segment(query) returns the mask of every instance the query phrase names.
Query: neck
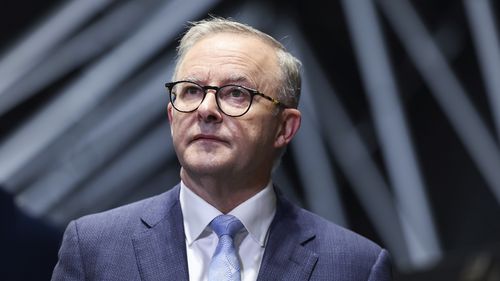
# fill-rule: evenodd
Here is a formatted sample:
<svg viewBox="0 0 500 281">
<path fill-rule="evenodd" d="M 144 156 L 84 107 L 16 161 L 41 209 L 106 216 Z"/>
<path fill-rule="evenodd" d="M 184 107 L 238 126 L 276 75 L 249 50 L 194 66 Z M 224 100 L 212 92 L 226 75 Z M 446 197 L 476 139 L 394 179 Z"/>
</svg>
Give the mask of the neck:
<svg viewBox="0 0 500 281">
<path fill-rule="evenodd" d="M 206 175 L 193 174 L 181 167 L 181 178 L 185 185 L 196 194 L 223 213 L 226 214 L 236 207 L 250 198 L 265 188 L 270 179 L 270 176 L 261 178 L 248 179 L 246 176 L 235 177 L 227 176 L 216 177 L 212 174 Z"/>
</svg>

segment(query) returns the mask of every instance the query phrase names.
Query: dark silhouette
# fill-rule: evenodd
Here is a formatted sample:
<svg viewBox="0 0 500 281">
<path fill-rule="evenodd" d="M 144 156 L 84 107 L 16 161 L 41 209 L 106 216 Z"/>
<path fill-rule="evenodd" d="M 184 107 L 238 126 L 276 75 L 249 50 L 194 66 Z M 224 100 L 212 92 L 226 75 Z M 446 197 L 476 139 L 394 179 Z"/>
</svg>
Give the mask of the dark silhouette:
<svg viewBox="0 0 500 281">
<path fill-rule="evenodd" d="M 62 235 L 61 231 L 47 223 L 26 214 L 16 206 L 13 196 L 0 187 L 0 218 L 1 224 L 0 229 L 0 280 L 7 281 L 37 281 L 50 280 L 53 269 L 57 261 L 57 253 Z"/>
</svg>

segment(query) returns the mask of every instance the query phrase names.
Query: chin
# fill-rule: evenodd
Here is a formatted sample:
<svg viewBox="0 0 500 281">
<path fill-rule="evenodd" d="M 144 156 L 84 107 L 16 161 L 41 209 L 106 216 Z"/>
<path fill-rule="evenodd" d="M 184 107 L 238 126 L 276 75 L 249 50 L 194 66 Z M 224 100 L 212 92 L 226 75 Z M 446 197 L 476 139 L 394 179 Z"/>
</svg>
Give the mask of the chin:
<svg viewBox="0 0 500 281">
<path fill-rule="evenodd" d="M 215 173 L 219 171 L 222 171 L 234 165 L 234 161 L 229 161 L 229 159 L 225 158 L 220 155 L 216 155 L 208 153 L 201 154 L 193 154 L 187 155 L 184 159 L 183 167 L 188 170 L 199 173 Z"/>
</svg>

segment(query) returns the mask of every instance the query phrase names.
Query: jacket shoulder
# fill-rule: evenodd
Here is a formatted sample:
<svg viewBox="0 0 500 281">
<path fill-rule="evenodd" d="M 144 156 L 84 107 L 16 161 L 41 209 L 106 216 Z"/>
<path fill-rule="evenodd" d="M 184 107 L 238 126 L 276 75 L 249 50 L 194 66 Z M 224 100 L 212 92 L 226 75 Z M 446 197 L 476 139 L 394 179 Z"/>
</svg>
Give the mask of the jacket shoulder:
<svg viewBox="0 0 500 281">
<path fill-rule="evenodd" d="M 169 207 L 177 202 L 178 192 L 177 187 L 166 192 L 125 205 L 101 212 L 87 215 L 77 219 L 74 222 L 80 237 L 85 236 L 90 234 L 100 236 L 107 234 L 119 232 L 123 233 L 126 232 L 131 233 L 144 227 L 145 222 L 144 220 L 155 216 L 158 221 L 164 217 Z"/>
<path fill-rule="evenodd" d="M 306 210 L 300 209 L 301 214 L 304 218 L 303 220 L 308 222 L 306 227 L 316 230 L 316 238 L 323 244 L 329 244 L 337 250 L 341 250 L 344 248 L 349 251 L 360 252 L 372 252 L 377 255 L 382 249 L 377 243 L 351 230 L 323 218 L 318 215 Z"/>
</svg>

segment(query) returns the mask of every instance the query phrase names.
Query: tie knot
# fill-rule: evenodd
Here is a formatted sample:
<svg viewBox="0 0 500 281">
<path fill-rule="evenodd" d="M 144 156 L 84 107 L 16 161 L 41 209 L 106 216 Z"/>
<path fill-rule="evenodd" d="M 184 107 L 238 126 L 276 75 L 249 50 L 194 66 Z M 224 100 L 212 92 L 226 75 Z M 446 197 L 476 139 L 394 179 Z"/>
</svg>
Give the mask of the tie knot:
<svg viewBox="0 0 500 281">
<path fill-rule="evenodd" d="M 235 217 L 231 215 L 220 215 L 215 218 L 214 218 L 210 224 L 210 226 L 215 233 L 220 237 L 224 235 L 228 235 L 234 238 L 234 236 L 237 232 L 243 228 L 243 224 Z"/>
</svg>

